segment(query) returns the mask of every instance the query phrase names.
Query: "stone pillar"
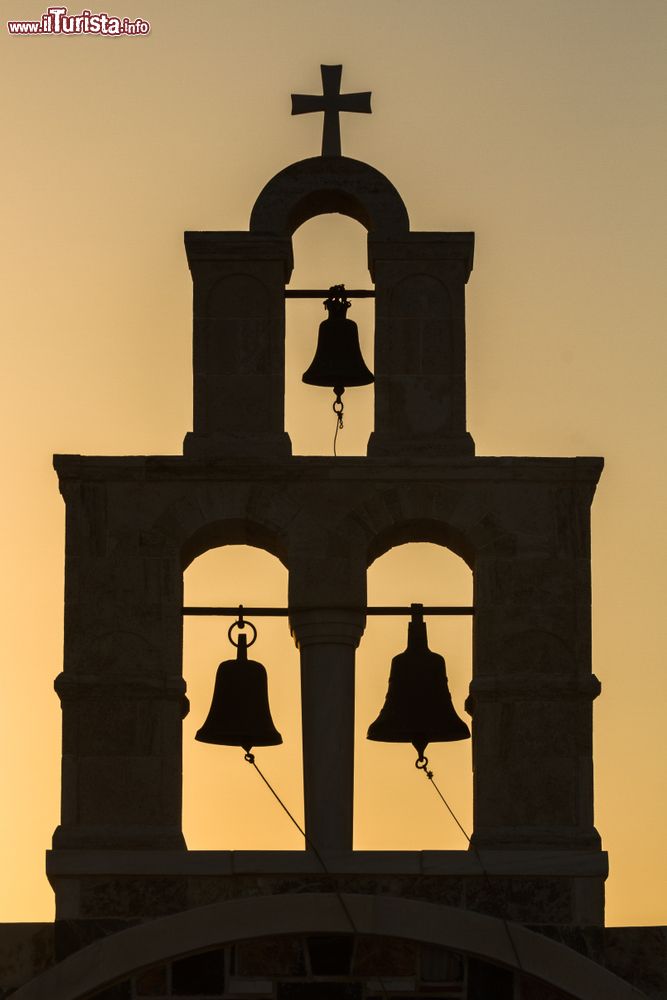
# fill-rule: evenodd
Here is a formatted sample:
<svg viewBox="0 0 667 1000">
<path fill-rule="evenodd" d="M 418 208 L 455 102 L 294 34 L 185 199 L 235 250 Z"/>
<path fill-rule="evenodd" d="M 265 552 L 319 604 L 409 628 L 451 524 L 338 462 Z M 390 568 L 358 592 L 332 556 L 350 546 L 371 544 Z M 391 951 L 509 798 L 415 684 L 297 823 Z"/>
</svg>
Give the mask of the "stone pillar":
<svg viewBox="0 0 667 1000">
<path fill-rule="evenodd" d="M 368 238 L 369 269 L 375 283 L 375 427 L 368 444 L 368 455 L 469 455 L 474 453 L 474 442 L 466 430 L 465 373 L 465 286 L 472 268 L 474 233 L 409 233 L 398 239 Z"/>
<path fill-rule="evenodd" d="M 513 536 L 511 547 L 502 539 L 478 552 L 475 566 L 474 676 L 467 705 L 473 716 L 474 838 L 478 846 L 600 849 L 600 839 L 593 823 L 592 701 L 600 692 L 600 683 L 591 671 L 589 508 L 601 463 L 590 459 L 589 480 L 553 488 L 544 483 L 541 498 L 515 483 L 499 506 L 512 507 L 518 521 L 524 504 L 527 531 Z M 551 530 L 539 535 L 528 520 L 531 507 Z"/>
<path fill-rule="evenodd" d="M 195 457 L 241 456 L 283 456 L 291 454 L 291 442 L 284 430 L 285 338 L 284 289 L 292 271 L 292 252 L 290 239 L 239 232 L 190 232 L 185 234 L 185 244 L 193 282 L 194 316 L 193 352 L 194 396 L 194 425 L 184 442 L 184 455 Z"/>
<path fill-rule="evenodd" d="M 365 614 L 330 609 L 295 613 L 291 615 L 291 627 L 301 654 L 301 684 L 305 817 L 307 835 L 318 850 L 352 851 L 353 841 L 355 679 L 355 652 L 364 629 Z"/>
<path fill-rule="evenodd" d="M 366 586 L 366 552 L 353 544 L 348 531 L 340 529 L 340 511 L 345 509 L 346 488 L 329 480 L 326 490 L 319 489 L 310 495 L 307 515 L 292 523 L 289 586 L 290 627 L 301 655 L 301 680 L 305 819 L 307 835 L 319 850 L 352 851 L 353 831 L 355 678 L 355 651 L 365 628 Z"/>
<path fill-rule="evenodd" d="M 61 823 L 54 833 L 53 848 L 135 848 L 176 849 L 185 847 L 181 829 L 181 725 L 188 708 L 181 668 L 182 632 L 182 575 L 177 555 L 163 549 L 162 541 L 132 525 L 137 515 L 136 497 L 131 484 L 125 502 L 119 500 L 118 484 L 77 479 L 77 457 L 56 460 L 67 509 L 66 575 L 66 605 L 63 671 L 55 681 L 63 712 L 62 798 Z M 121 513 L 115 521 L 113 506 Z"/>
</svg>

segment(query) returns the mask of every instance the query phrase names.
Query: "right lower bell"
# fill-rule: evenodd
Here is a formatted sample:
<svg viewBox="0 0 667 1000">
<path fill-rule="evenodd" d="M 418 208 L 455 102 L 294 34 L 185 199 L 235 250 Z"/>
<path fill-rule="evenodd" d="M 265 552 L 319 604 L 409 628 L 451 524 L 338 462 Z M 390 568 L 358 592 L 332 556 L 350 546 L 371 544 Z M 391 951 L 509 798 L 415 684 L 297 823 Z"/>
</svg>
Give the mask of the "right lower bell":
<svg viewBox="0 0 667 1000">
<path fill-rule="evenodd" d="M 408 627 L 408 641 L 406 650 L 392 658 L 388 689 L 384 705 L 378 717 L 368 729 L 367 738 L 374 741 L 412 743 L 422 760 L 427 743 L 457 741 L 471 737 L 467 724 L 456 714 L 449 691 L 444 657 L 428 649 L 426 629 L 420 605 L 413 605 L 412 619 Z"/>
</svg>

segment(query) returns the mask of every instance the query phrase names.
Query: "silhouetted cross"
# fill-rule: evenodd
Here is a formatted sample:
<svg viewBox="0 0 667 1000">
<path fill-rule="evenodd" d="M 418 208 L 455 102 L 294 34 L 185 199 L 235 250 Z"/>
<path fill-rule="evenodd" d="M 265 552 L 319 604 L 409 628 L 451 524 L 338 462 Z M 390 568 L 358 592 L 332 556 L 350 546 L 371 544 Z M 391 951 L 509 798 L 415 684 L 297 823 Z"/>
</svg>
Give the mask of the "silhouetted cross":
<svg viewBox="0 0 667 1000">
<path fill-rule="evenodd" d="M 339 111 L 371 113 L 370 99 L 372 92 L 367 92 L 341 95 L 340 90 L 342 65 L 321 65 L 323 95 L 310 95 L 292 94 L 292 115 L 324 111 L 324 121 L 322 143 L 322 156 L 342 156 L 341 147 Z"/>
</svg>

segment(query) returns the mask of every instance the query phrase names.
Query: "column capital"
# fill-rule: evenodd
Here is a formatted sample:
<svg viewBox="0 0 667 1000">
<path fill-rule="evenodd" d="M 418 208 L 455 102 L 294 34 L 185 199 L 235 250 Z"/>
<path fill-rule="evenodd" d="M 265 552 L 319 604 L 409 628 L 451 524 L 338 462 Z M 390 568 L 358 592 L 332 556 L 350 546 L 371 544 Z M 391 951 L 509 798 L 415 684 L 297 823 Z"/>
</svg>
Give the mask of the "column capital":
<svg viewBox="0 0 667 1000">
<path fill-rule="evenodd" d="M 474 232 L 439 232 L 435 231 L 421 232 L 412 231 L 396 237 L 385 238 L 368 235 L 368 257 L 371 276 L 375 279 L 375 265 L 380 261 L 419 263 L 423 268 L 424 262 L 436 262 L 443 265 L 460 263 L 463 267 L 464 282 L 467 282 L 473 267 L 473 260 L 475 236 Z"/>
<path fill-rule="evenodd" d="M 292 613 L 289 615 L 290 630 L 299 649 L 315 644 L 339 644 L 357 647 L 365 629 L 366 619 L 365 613 L 346 609 L 327 608 L 323 609 L 304 610 Z"/>
<path fill-rule="evenodd" d="M 587 676 L 567 675 L 562 674 L 553 676 L 538 675 L 527 672 L 511 676 L 493 675 L 477 677 L 471 681 L 466 705 L 474 706 L 476 701 L 500 701 L 509 698 L 513 701 L 531 701 L 537 699 L 558 699 L 584 701 L 594 701 L 601 693 L 601 683 L 594 673 Z"/>
<path fill-rule="evenodd" d="M 83 674 L 61 672 L 54 680 L 54 688 L 62 704 L 78 701 L 101 699 L 128 698 L 135 700 L 144 699 L 152 702 L 156 700 L 175 700 L 181 703 L 181 719 L 189 714 L 190 704 L 186 694 L 186 682 L 182 677 L 172 676 L 144 676 L 126 673 L 121 675 Z"/>
</svg>

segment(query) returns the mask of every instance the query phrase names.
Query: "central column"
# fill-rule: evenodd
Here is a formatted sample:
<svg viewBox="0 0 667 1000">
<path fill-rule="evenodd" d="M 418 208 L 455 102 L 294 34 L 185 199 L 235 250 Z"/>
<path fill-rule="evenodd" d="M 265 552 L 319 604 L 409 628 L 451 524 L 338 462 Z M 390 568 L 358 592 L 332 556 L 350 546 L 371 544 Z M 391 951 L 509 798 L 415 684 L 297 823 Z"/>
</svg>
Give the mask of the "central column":
<svg viewBox="0 0 667 1000">
<path fill-rule="evenodd" d="M 355 652 L 364 630 L 365 614 L 334 609 L 298 611 L 290 616 L 291 629 L 300 651 L 305 815 L 305 826 L 308 839 L 318 850 L 352 851 L 353 837 L 355 662 Z"/>
</svg>

